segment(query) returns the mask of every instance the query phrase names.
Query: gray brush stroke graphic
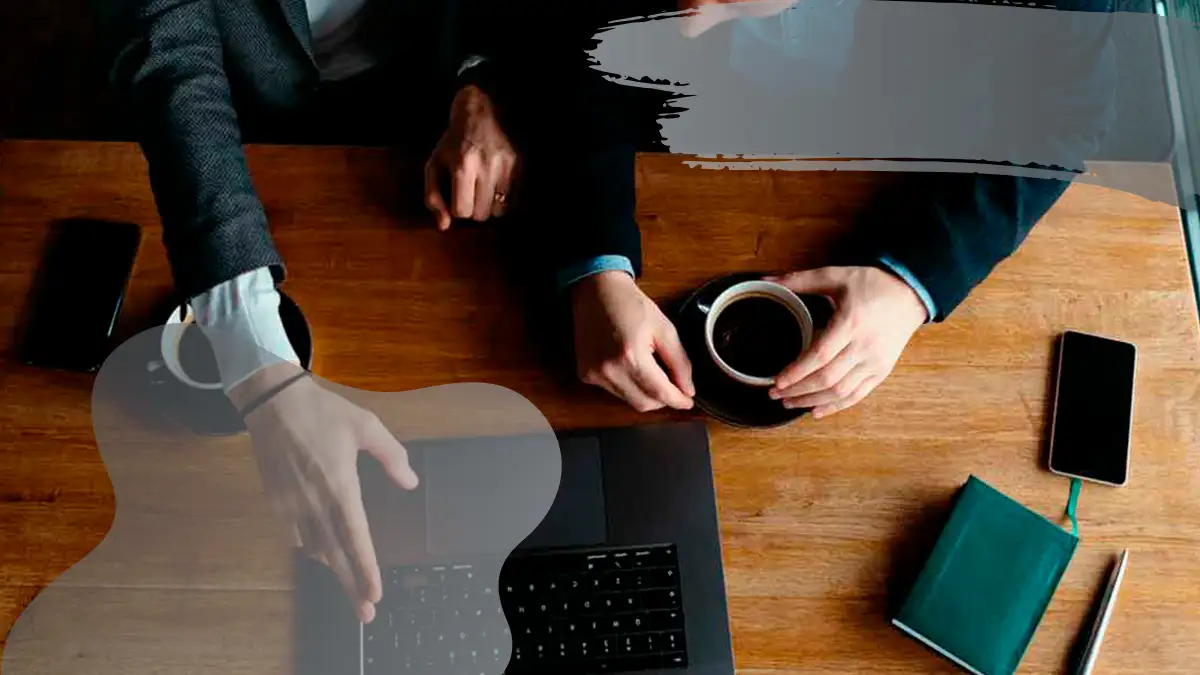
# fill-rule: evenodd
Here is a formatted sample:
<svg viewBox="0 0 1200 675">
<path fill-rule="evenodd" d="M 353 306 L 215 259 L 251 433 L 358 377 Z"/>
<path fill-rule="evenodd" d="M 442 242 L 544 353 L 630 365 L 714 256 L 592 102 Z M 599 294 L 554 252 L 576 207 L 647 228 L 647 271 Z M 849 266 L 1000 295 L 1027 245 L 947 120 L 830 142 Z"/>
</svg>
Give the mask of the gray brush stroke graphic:
<svg viewBox="0 0 1200 675">
<path fill-rule="evenodd" d="M 364 392 L 310 376 L 324 398 L 297 398 L 295 415 L 319 422 L 331 421 L 326 410 L 304 402 L 343 400 L 384 425 L 405 447 L 422 484 L 412 491 L 401 490 L 374 460 L 359 452 L 362 499 L 385 589 L 374 622 L 363 628 L 330 570 L 294 549 L 293 528 L 264 490 L 265 454 L 279 449 L 236 427 L 240 419 L 221 389 L 200 391 L 155 371 L 171 326 L 144 331 L 118 348 L 99 370 L 93 390 L 92 413 L 96 440 L 116 495 L 116 514 L 110 532 L 96 548 L 42 591 L 21 614 L 8 636 L 2 664 L 5 675 L 64 673 L 95 675 L 135 672 L 227 673 L 275 662 L 279 672 L 358 672 L 358 640 L 363 639 L 366 658 L 372 653 L 365 637 L 388 626 L 391 610 L 413 587 L 397 569 L 456 566 L 476 588 L 497 590 L 501 564 L 547 515 L 558 489 L 562 464 L 557 438 L 542 414 L 518 393 L 489 384 L 455 384 L 408 392 Z M 500 675 L 513 647 L 497 592 L 476 602 L 480 612 L 463 617 L 459 630 L 492 630 L 493 640 L 476 673 Z M 212 351 L 198 360 L 211 373 Z M 193 369 L 182 356 L 187 374 L 202 382 Z"/>
<path fill-rule="evenodd" d="M 656 88 L 677 95 L 678 114 L 661 116 L 659 122 L 668 150 L 698 158 L 692 165 L 707 168 L 766 168 L 787 170 L 947 171 L 1079 180 L 1114 187 L 1160 201 L 1176 202 L 1174 187 L 1148 178 L 1136 163 L 1169 161 L 1175 142 L 1160 38 L 1176 20 L 1145 13 L 1097 11 L 1112 8 L 1107 0 L 1060 0 L 1055 8 L 995 4 L 882 0 L 798 0 L 780 12 L 760 2 L 705 6 L 697 12 L 676 12 L 616 21 L 597 33 L 592 67 L 623 86 Z M 773 15 L 732 18 L 695 37 L 690 26 L 707 12 L 756 11 Z"/>
</svg>

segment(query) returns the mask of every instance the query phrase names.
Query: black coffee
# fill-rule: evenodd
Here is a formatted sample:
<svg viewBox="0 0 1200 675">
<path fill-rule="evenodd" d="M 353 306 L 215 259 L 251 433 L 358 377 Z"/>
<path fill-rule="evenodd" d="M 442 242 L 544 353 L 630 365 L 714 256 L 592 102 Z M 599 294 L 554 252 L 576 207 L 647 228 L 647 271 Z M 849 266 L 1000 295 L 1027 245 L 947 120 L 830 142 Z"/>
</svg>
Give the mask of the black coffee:
<svg viewBox="0 0 1200 675">
<path fill-rule="evenodd" d="M 748 376 L 761 377 L 774 377 L 799 356 L 802 348 L 802 330 L 798 319 L 789 308 L 774 298 L 763 296 L 749 296 L 732 302 L 723 309 L 714 324 L 713 343 L 718 355 L 733 369 Z"/>
</svg>

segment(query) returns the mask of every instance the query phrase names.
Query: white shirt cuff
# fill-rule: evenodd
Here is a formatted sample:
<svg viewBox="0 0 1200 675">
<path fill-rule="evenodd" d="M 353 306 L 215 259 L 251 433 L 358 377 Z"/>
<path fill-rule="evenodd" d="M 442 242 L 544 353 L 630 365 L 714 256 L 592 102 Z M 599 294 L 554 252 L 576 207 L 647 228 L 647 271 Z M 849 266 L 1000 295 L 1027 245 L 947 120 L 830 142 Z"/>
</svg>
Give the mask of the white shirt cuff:
<svg viewBox="0 0 1200 675">
<path fill-rule="evenodd" d="M 227 392 L 260 370 L 270 365 L 287 361 L 298 365 L 300 361 L 289 340 L 279 312 L 280 298 L 272 275 L 267 267 L 261 267 L 220 284 L 194 298 L 190 302 L 197 323 L 205 333 L 212 345 L 223 387 Z"/>
</svg>

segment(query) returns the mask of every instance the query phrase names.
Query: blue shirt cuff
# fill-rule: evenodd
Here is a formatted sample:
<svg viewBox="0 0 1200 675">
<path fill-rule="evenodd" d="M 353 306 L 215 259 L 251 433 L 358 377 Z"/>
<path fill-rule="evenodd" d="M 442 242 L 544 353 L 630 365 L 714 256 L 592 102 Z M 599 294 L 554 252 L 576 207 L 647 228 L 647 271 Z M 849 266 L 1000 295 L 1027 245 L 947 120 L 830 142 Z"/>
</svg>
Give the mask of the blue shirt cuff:
<svg viewBox="0 0 1200 675">
<path fill-rule="evenodd" d="M 908 284 L 916 294 L 928 312 L 927 322 L 932 322 L 937 316 L 937 307 L 932 297 L 925 286 L 915 277 L 907 267 L 886 255 L 878 259 L 881 264 Z"/>
<path fill-rule="evenodd" d="M 584 278 L 608 271 L 622 271 L 627 273 L 631 276 L 635 276 L 633 265 L 629 258 L 621 255 L 603 255 L 571 265 L 560 270 L 557 275 L 557 283 L 559 291 L 564 291 L 573 284 Z"/>
</svg>

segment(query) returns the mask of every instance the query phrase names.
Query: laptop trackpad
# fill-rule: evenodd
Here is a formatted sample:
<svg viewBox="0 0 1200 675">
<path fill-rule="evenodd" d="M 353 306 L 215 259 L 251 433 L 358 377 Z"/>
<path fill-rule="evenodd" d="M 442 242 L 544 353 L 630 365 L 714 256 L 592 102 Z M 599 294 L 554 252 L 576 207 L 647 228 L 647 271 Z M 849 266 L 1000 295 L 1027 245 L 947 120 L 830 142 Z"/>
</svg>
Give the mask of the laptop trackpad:
<svg viewBox="0 0 1200 675">
<path fill-rule="evenodd" d="M 554 504 L 542 522 L 519 547 L 524 549 L 575 546 L 591 546 L 604 544 L 607 538 L 605 504 L 599 439 L 595 437 L 577 437 L 559 440 L 562 456 L 562 475 Z"/>
<path fill-rule="evenodd" d="M 493 551 L 499 546 L 509 547 L 499 540 L 514 541 L 505 534 L 497 534 L 496 529 L 507 529 L 515 525 L 509 518 L 480 513 L 480 497 L 466 498 L 487 485 L 476 485 L 480 480 L 509 482 L 509 487 L 501 490 L 503 498 L 512 501 L 516 495 L 507 494 L 515 487 L 519 489 L 518 478 L 503 475 L 514 470 L 504 452 L 482 451 L 465 442 L 459 448 L 454 444 L 424 454 L 422 481 L 426 492 L 426 527 L 428 552 L 437 555 L 462 555 Z M 606 521 L 599 439 L 594 437 L 559 440 L 562 460 L 562 473 L 557 492 L 550 510 L 519 548 L 544 548 L 603 544 L 606 539 Z M 490 544 L 479 546 L 482 539 L 490 539 Z M 491 502 L 504 501 L 492 494 Z"/>
</svg>

